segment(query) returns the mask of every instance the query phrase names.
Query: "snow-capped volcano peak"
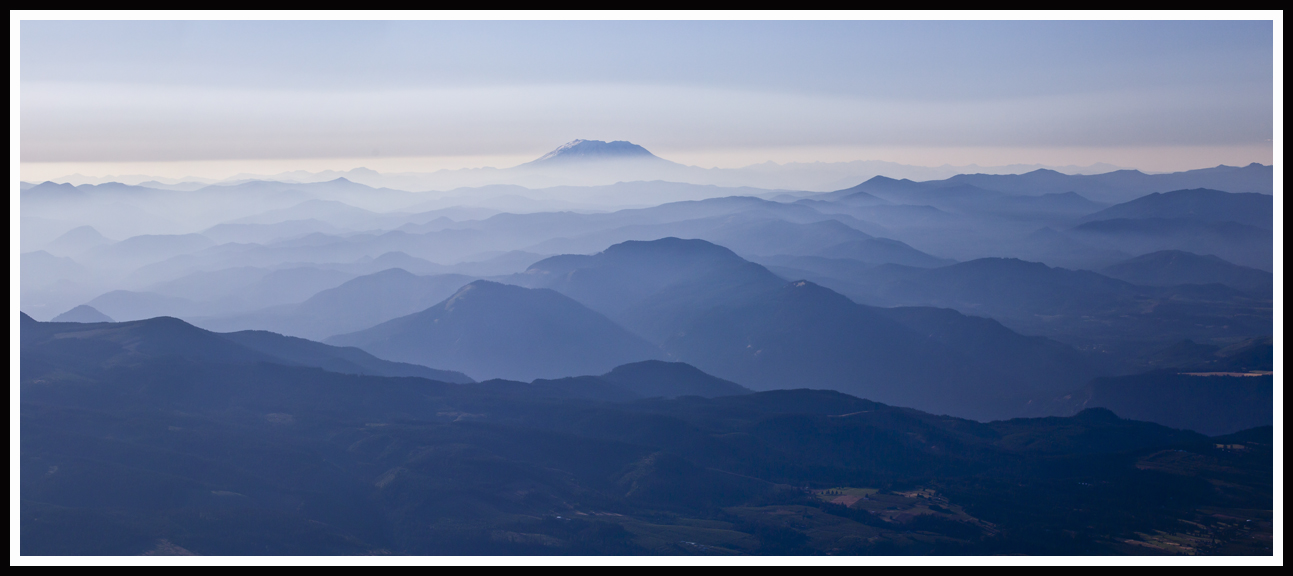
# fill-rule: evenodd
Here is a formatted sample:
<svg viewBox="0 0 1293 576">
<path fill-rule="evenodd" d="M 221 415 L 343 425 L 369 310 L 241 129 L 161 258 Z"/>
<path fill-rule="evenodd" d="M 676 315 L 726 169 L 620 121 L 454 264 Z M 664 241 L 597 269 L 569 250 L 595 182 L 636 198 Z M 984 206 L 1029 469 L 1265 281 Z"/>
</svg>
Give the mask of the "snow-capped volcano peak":
<svg viewBox="0 0 1293 576">
<path fill-rule="evenodd" d="M 627 141 L 615 141 L 609 142 L 594 140 L 587 140 L 577 139 L 564 144 L 534 161 L 541 162 L 570 159 L 588 160 L 646 158 L 656 158 L 649 151 L 642 147 Z"/>
</svg>

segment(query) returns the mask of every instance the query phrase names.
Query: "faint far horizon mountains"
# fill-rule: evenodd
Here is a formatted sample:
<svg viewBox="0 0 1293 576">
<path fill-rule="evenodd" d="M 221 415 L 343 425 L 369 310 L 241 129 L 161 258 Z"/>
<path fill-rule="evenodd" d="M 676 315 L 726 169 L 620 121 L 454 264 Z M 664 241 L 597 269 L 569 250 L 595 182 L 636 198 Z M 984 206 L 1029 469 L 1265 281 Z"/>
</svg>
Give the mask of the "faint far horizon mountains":
<svg viewBox="0 0 1293 576">
<path fill-rule="evenodd" d="M 642 146 L 626 141 L 606 141 L 577 139 L 560 146 L 536 159 L 510 168 L 487 167 L 437 170 L 429 172 L 397 172 L 383 173 L 364 167 L 341 171 L 329 170 L 314 172 L 299 170 L 268 174 L 241 173 L 224 179 L 195 177 L 169 178 L 141 174 L 98 177 L 72 174 L 48 181 L 76 185 L 114 182 L 167 189 L 190 190 L 213 184 L 235 184 L 256 180 L 269 180 L 288 183 L 318 183 L 343 178 L 366 185 L 412 191 L 446 191 L 454 188 L 503 184 L 536 187 L 571 185 L 605 185 L 623 181 L 658 180 L 717 186 L 735 186 L 823 192 L 847 188 L 878 175 L 899 179 L 939 180 L 962 174 L 1022 174 L 1038 170 L 1049 170 L 1070 175 L 1094 175 L 1129 169 L 1105 163 L 1057 166 L 1038 164 L 1014 164 L 998 166 L 962 165 L 920 166 L 874 160 L 838 162 L 764 162 L 737 168 L 705 168 L 673 162 L 655 155 Z M 617 163 L 614 170 L 588 172 L 588 162 Z M 562 170 L 579 165 L 577 174 Z"/>
</svg>

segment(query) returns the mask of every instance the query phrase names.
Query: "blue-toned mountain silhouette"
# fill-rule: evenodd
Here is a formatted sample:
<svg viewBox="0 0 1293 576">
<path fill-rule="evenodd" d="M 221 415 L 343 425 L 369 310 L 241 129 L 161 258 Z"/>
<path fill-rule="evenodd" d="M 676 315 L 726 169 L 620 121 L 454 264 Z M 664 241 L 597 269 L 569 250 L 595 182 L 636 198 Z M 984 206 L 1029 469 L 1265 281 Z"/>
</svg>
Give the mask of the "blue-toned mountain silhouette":
<svg viewBox="0 0 1293 576">
<path fill-rule="evenodd" d="M 330 344 L 359 347 L 381 358 L 461 371 L 477 379 L 500 378 L 526 380 L 605 372 L 621 364 L 664 357 L 658 348 L 583 305 L 552 290 L 532 289 L 486 281 L 476 281 L 464 286 L 448 299 L 425 310 L 389 321 L 368 329 L 327 339 Z"/>
<path fill-rule="evenodd" d="M 1081 353 L 1056 342 L 1019 335 L 992 321 L 947 311 L 934 322 L 928 313 L 865 307 L 811 282 L 789 282 L 757 264 L 745 260 L 725 248 L 704 241 L 669 238 L 648 242 L 624 242 L 595 255 L 562 255 L 538 262 L 516 280 L 556 290 L 602 313 L 661 346 L 675 358 L 757 390 L 810 385 L 823 386 L 884 401 L 962 415 L 997 416 L 1009 413 L 1013 403 L 1056 385 L 1056 393 L 1068 389 L 1061 382 L 1084 383 L 1094 372 Z"/>
<path fill-rule="evenodd" d="M 50 321 L 55 322 L 99 323 L 107 323 L 114 322 L 114 320 L 91 306 L 85 305 L 80 305 L 74 308 L 56 316 Z"/>
</svg>

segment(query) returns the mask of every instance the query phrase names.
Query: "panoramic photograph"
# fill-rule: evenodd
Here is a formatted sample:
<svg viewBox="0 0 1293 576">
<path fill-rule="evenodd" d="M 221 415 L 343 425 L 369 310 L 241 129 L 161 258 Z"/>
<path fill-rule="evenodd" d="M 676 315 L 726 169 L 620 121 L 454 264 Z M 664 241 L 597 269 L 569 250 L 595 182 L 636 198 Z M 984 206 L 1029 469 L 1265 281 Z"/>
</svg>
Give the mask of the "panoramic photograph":
<svg viewBox="0 0 1293 576">
<path fill-rule="evenodd" d="M 250 562 L 445 563 L 742 564 L 1282 564 L 1282 171 L 1282 13 L 1232 13 L 1223 20 L 835 20 L 811 14 L 732 15 L 752 20 L 675 20 L 683 15 L 478 15 L 467 21 L 302 13 L 301 20 L 160 19 L 11 11 L 11 564 Z"/>
</svg>

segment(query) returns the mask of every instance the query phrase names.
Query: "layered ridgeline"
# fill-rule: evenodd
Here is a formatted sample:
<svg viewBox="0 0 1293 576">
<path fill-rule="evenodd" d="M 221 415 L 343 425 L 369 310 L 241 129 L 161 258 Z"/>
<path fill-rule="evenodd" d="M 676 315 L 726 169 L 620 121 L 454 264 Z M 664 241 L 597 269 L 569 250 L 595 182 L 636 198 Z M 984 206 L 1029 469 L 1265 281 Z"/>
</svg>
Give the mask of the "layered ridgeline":
<svg viewBox="0 0 1293 576">
<path fill-rule="evenodd" d="M 1087 216 L 1086 221 L 1157 218 L 1166 219 L 1181 219 L 1204 222 L 1234 222 L 1245 225 L 1268 229 L 1273 228 L 1273 196 L 1269 194 L 1253 193 L 1237 193 L 1200 188 L 1178 190 L 1162 193 L 1153 193 L 1108 208 Z"/>
<path fill-rule="evenodd" d="M 543 260 L 508 281 L 555 290 L 603 314 L 659 346 L 673 358 L 757 390 L 806 386 L 829 388 L 881 401 L 967 417 L 994 418 L 1016 416 L 1028 401 L 1071 390 L 1098 373 L 1086 356 L 1053 340 L 1019 335 L 990 320 L 965 316 L 954 311 L 919 308 L 884 309 L 861 305 L 809 281 L 788 281 L 722 247 L 702 241 L 668 238 L 649 242 L 625 242 L 592 256 L 568 255 Z"/>
<path fill-rule="evenodd" d="M 119 367 L 168 361 L 250 365 L 261 363 L 298 367 L 311 367 L 346 374 L 382 376 L 411 376 L 463 384 L 474 381 L 461 373 L 435 369 L 420 365 L 382 360 L 356 348 L 338 347 L 262 331 L 247 331 L 222 334 L 206 331 L 174 318 L 164 317 L 128 322 L 87 324 L 80 322 L 38 322 L 22 313 L 21 332 L 24 363 L 23 370 L 56 372 L 75 379 Z M 175 377 L 184 380 L 181 371 Z"/>
<path fill-rule="evenodd" d="M 297 266 L 276 270 L 247 266 L 236 266 L 212 271 L 196 272 L 150 286 L 148 290 L 112 290 L 92 299 L 87 303 L 120 320 L 137 320 L 160 316 L 172 316 L 190 318 L 221 314 L 237 314 L 268 307 L 279 307 L 303 300 L 320 291 L 332 288 L 353 278 L 354 274 L 312 266 Z"/>
<path fill-rule="evenodd" d="M 1159 193 L 1116 206 L 1071 192 L 1041 193 L 994 190 L 990 181 L 927 189 L 919 182 L 909 194 L 871 182 L 872 192 L 854 190 L 843 197 L 751 188 L 719 188 L 672 182 L 624 182 L 608 186 L 531 189 L 510 186 L 421 194 L 375 189 L 346 180 L 319 183 L 247 182 L 184 192 L 110 184 L 76 187 L 41 184 L 23 191 L 23 309 L 44 320 L 83 303 L 121 321 L 168 315 L 190 319 L 225 318 L 292 304 L 360 275 L 398 267 L 419 275 L 457 273 L 479 278 L 519 271 L 546 254 L 595 253 L 622 241 L 672 237 L 699 238 L 728 247 L 745 258 L 780 267 L 834 266 L 829 261 L 932 267 L 987 257 L 1014 257 L 1058 267 L 1098 270 L 1149 252 L 1182 250 L 1264 270 L 1271 269 L 1271 197 L 1193 188 Z M 477 205 L 488 198 L 518 198 L 511 214 Z M 596 207 L 598 213 L 581 213 L 579 207 Z M 362 329 L 349 325 L 332 334 Z"/>
<path fill-rule="evenodd" d="M 916 182 L 878 177 L 852 188 L 797 201 L 820 212 L 844 214 L 885 228 L 884 236 L 907 242 L 917 248 L 962 260 L 991 256 L 1011 256 L 1069 268 L 1097 269 L 1127 258 L 1161 250 L 1178 250 L 1215 255 L 1237 264 L 1271 270 L 1273 205 L 1269 187 L 1215 189 L 1194 187 L 1145 189 L 1138 194 L 1098 196 L 1077 186 L 1066 188 L 1034 181 L 1035 188 L 1011 186 L 1012 178 L 1026 183 L 1032 175 L 1011 176 L 965 175 L 944 181 Z M 1088 178 L 1054 174 L 1058 182 Z"/>
<path fill-rule="evenodd" d="M 1243 291 L 1266 297 L 1272 296 L 1274 286 L 1272 273 L 1262 270 L 1234 264 L 1213 255 L 1200 255 L 1178 250 L 1166 250 L 1143 255 L 1110 266 L 1100 270 L 1101 274 L 1136 284 L 1147 286 L 1169 286 L 1185 284 L 1220 284 Z"/>
<path fill-rule="evenodd" d="M 91 306 L 85 305 L 80 305 L 53 318 L 51 322 L 101 323 L 105 322 L 109 323 L 114 322 L 114 320 Z"/>
<path fill-rule="evenodd" d="M 1070 416 L 1088 408 L 1107 408 L 1124 417 L 1155 422 L 1172 427 L 1194 430 L 1209 434 L 1226 434 L 1258 426 L 1272 425 L 1274 421 L 1273 340 L 1267 337 L 1250 339 L 1222 347 L 1185 340 L 1140 358 L 1140 363 L 1153 370 L 1138 374 L 1094 379 L 1085 386 L 1047 402 L 1037 402 L 1035 414 Z"/>
<path fill-rule="evenodd" d="M 424 310 L 450 296 L 474 279 L 468 276 L 453 274 L 419 276 L 400 268 L 392 268 L 349 280 L 339 286 L 318 292 L 301 303 L 281 306 L 231 316 L 196 318 L 195 323 L 206 328 L 219 331 L 251 329 L 262 329 L 289 335 L 318 340 L 371 327 L 379 323 Z"/>
<path fill-rule="evenodd" d="M 1274 420 L 1273 379 L 1272 374 L 1218 373 L 1181 373 L 1174 371 L 1159 371 L 1127 376 L 1098 378 L 1082 388 L 1054 400 L 1049 412 L 1062 415 L 1072 415 L 1088 408 L 1106 408 L 1126 418 L 1155 422 L 1175 428 L 1189 429 L 1212 435 L 1232 433 L 1257 426 L 1271 426 Z"/>
<path fill-rule="evenodd" d="M 1155 254 L 1118 263 L 1110 272 L 1126 279 L 1144 282 L 1143 286 L 1092 271 L 1066 269 L 1010 258 L 984 258 L 932 269 L 897 265 L 854 267 L 836 264 L 821 265 L 811 262 L 787 262 L 798 267 L 775 267 L 779 273 L 800 275 L 838 291 L 859 302 L 882 306 L 935 306 L 991 317 L 1022 333 L 1043 335 L 1075 345 L 1088 346 L 1099 345 L 1129 354 L 1146 347 L 1159 348 L 1181 340 L 1241 339 L 1272 334 L 1273 324 L 1270 305 L 1271 275 L 1261 271 L 1231 264 L 1219 259 L 1189 255 Z M 1174 280 L 1212 280 L 1212 283 L 1179 283 Z"/>
<path fill-rule="evenodd" d="M 592 400 L 618 402 L 647 398 L 672 398 L 684 396 L 696 396 L 709 398 L 752 393 L 749 389 L 730 381 L 715 377 L 685 363 L 649 360 L 619 366 L 607 373 L 597 376 L 576 376 L 552 379 L 537 379 L 529 383 L 498 379 L 481 382 L 477 388 L 504 396 Z"/>
<path fill-rule="evenodd" d="M 1254 193 L 1239 194 L 1205 189 L 1192 189 L 1150 195 L 1100 211 L 1084 218 L 1084 222 L 1068 231 L 1075 238 L 1098 247 L 1115 248 L 1137 255 L 1162 250 L 1182 250 L 1200 254 L 1213 254 L 1233 263 L 1269 271 L 1273 269 L 1273 196 Z"/>
<path fill-rule="evenodd" d="M 578 387 L 534 382 L 529 393 L 516 393 L 517 383 L 450 384 L 436 379 L 340 373 L 298 360 L 331 347 L 260 334 L 217 335 L 168 318 L 112 324 L 40 323 L 23 316 L 20 334 L 20 526 L 23 555 L 113 555 L 185 553 L 216 555 L 433 554 L 1092 554 L 1196 553 L 1269 554 L 1273 436 L 1269 427 L 1218 438 L 1119 418 L 1106 410 L 1086 410 L 1070 418 L 1017 419 L 986 424 L 891 406 L 830 391 L 784 390 L 703 398 L 711 392 L 740 391 L 726 382 L 668 363 L 629 364 L 595 378 L 649 399 L 614 402 L 553 393 Z"/>
<path fill-rule="evenodd" d="M 569 212 L 506 214 L 466 207 L 435 209 L 420 207 L 417 195 L 411 195 L 403 211 L 374 212 L 333 200 L 306 200 L 256 213 L 265 203 L 244 200 L 245 188 L 262 190 L 271 201 L 274 185 L 294 200 L 316 194 L 365 205 L 371 194 L 295 186 L 288 183 L 262 183 L 223 187 L 190 195 L 128 186 L 129 190 L 89 190 L 72 206 L 33 200 L 35 207 L 24 206 L 24 234 L 31 230 L 66 231 L 69 210 L 122 204 L 147 215 L 161 207 L 184 211 L 169 216 L 201 219 L 191 224 L 171 222 L 134 226 L 134 236 L 109 209 L 79 211 L 72 220 L 92 221 L 97 228 L 82 228 L 74 237 L 109 225 L 119 243 L 97 236 L 99 244 L 71 246 L 52 237 L 23 241 L 23 308 L 43 320 L 79 304 L 89 304 L 117 319 L 134 320 L 165 314 L 189 319 L 223 317 L 294 303 L 360 275 L 398 267 L 419 275 L 457 273 L 479 277 L 520 271 L 544 254 L 598 251 L 623 240 L 677 236 L 702 237 L 750 255 L 791 253 L 811 254 L 845 242 L 864 241 L 869 251 L 855 252 L 869 261 L 912 263 L 938 259 L 896 241 L 886 241 L 862 230 L 876 228 L 846 215 L 825 214 L 808 207 L 749 197 L 767 190 L 710 188 L 654 182 L 610 186 L 600 193 L 618 203 L 628 195 L 639 195 L 654 204 L 679 187 L 695 189 L 684 197 L 736 196 L 595 214 Z M 251 214 L 208 227 L 230 206 Z M 159 195 L 188 197 L 193 205 L 169 206 Z M 220 202 L 219 209 L 199 210 L 208 202 Z M 464 202 L 486 191 L 469 191 Z M 172 234 L 195 229 L 201 234 Z"/>
<path fill-rule="evenodd" d="M 1126 356 L 1186 339 L 1223 342 L 1271 334 L 1273 327 L 1270 313 L 1273 200 L 1269 194 L 1227 192 L 1207 189 L 1185 189 L 1151 194 L 1103 209 L 1081 208 L 1079 199 L 1042 195 L 1033 199 L 1051 203 L 1053 215 L 1061 215 L 1060 205 L 1072 207 L 1065 218 L 1023 237 L 1003 236 L 997 252 L 1020 254 L 1028 258 L 979 258 L 944 266 L 897 263 L 868 267 L 841 257 L 764 259 L 778 274 L 808 278 L 864 303 L 884 306 L 931 305 L 992 317 L 1021 332 L 1044 335 L 1081 346 L 1098 346 Z M 840 191 L 837 204 L 859 195 L 888 202 L 924 203 L 946 218 L 921 229 L 952 244 L 973 244 L 982 239 L 987 213 L 1001 222 L 1007 221 L 1002 206 L 1025 198 L 1009 195 L 1011 178 L 981 177 L 922 183 L 875 178 L 854 190 Z M 1021 221 L 1033 227 L 1042 220 L 1036 215 Z M 1037 261 L 1067 263 L 1049 266 Z"/>
<path fill-rule="evenodd" d="M 600 314 L 569 298 L 551 290 L 532 289 L 486 281 L 475 281 L 463 287 L 446 300 L 425 310 L 388 321 L 368 329 L 327 339 L 328 343 L 361 348 L 383 358 L 460 370 L 478 379 L 501 378 L 525 380 L 604 372 L 620 364 L 664 357 L 659 348 L 626 330 Z"/>
<path fill-rule="evenodd" d="M 854 187 L 832 192 L 827 197 L 836 198 L 862 192 L 889 198 L 968 186 L 1007 194 L 1038 195 L 1072 193 L 1104 202 L 1125 202 L 1148 194 L 1195 188 L 1206 188 L 1235 193 L 1260 193 L 1268 195 L 1273 193 L 1273 167 L 1254 163 L 1243 167 L 1224 166 L 1166 174 L 1147 174 L 1134 170 L 1122 170 L 1090 175 L 1065 174 L 1053 170 L 1041 169 L 1021 174 L 960 174 L 941 180 L 916 181 L 876 176 Z"/>
</svg>

